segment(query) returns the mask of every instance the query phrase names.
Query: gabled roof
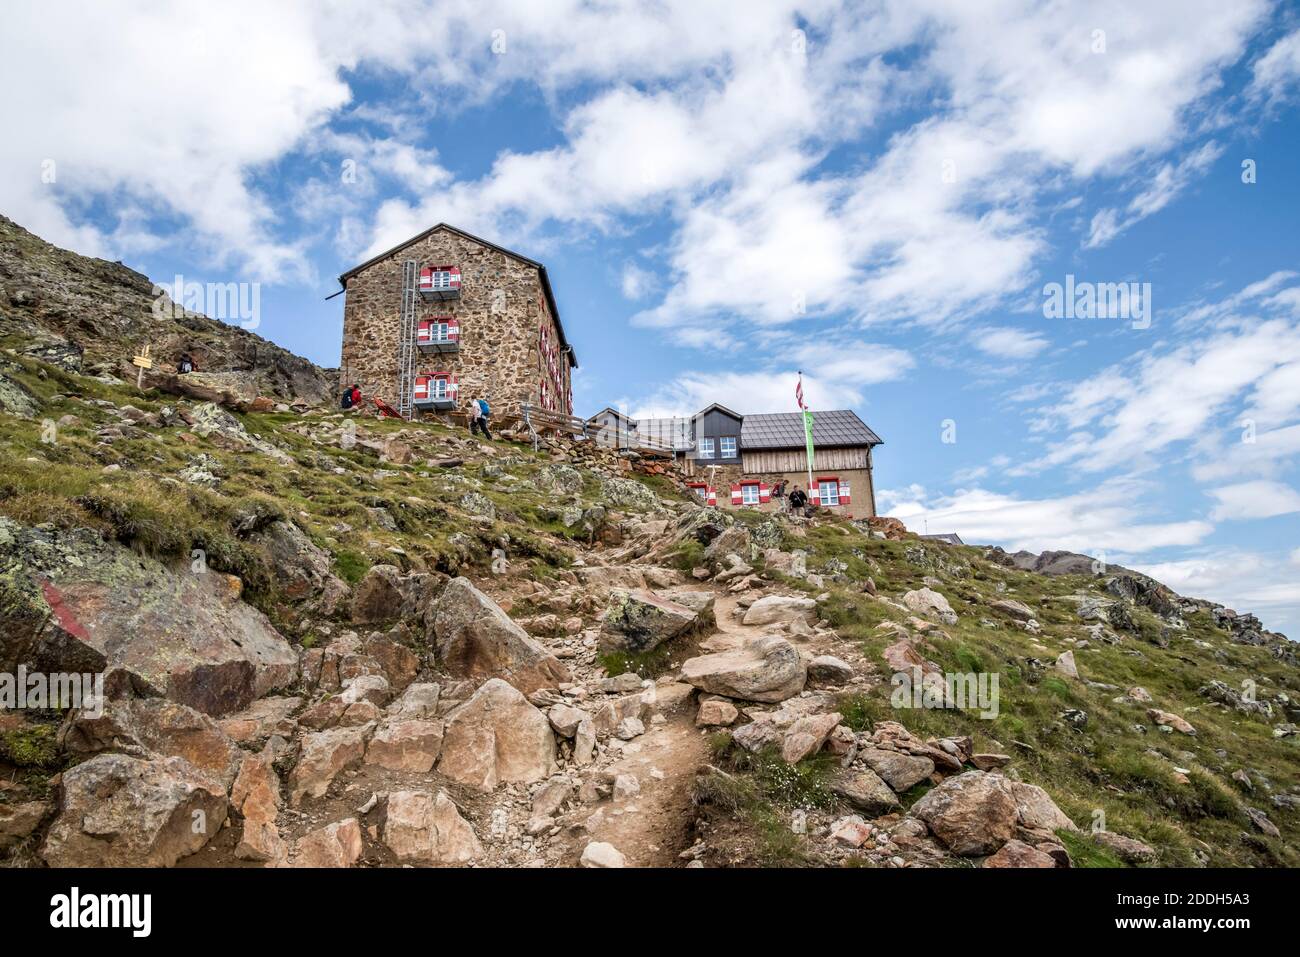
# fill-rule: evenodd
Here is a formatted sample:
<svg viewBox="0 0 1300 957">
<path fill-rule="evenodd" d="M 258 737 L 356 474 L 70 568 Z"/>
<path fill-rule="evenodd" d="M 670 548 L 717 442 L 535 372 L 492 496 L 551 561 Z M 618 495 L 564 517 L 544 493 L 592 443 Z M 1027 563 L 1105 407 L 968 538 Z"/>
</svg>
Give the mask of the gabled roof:
<svg viewBox="0 0 1300 957">
<path fill-rule="evenodd" d="M 769 449 L 802 449 L 805 445 L 803 414 L 799 412 L 745 415 L 743 421 L 740 442 L 742 451 Z M 816 447 L 845 447 L 874 446 L 884 443 L 852 410 L 814 411 L 813 439 Z"/>
<path fill-rule="evenodd" d="M 920 536 L 922 539 L 938 541 L 954 545 L 963 545 L 965 544 L 958 534 L 954 533 L 937 533 L 933 534 L 924 534 Z"/>
<path fill-rule="evenodd" d="M 605 407 L 585 420 L 590 423 L 600 416 L 608 413 L 625 422 L 635 425 L 636 421 L 626 414 L 614 409 L 610 407 Z"/>
<path fill-rule="evenodd" d="M 576 356 L 565 335 L 545 265 L 539 262 L 446 223 L 440 223 L 346 271 L 339 276 L 340 285 L 346 289 L 348 279 L 376 263 L 383 260 L 424 239 L 440 229 L 444 229 L 515 259 L 538 270 L 546 300 L 557 329 L 562 346 L 569 358 L 572 367 L 578 368 Z"/>
<path fill-rule="evenodd" d="M 712 411 L 720 411 L 738 420 L 743 420 L 744 416 L 718 403 L 713 403 L 696 414 L 697 417 L 702 416 Z"/>
</svg>

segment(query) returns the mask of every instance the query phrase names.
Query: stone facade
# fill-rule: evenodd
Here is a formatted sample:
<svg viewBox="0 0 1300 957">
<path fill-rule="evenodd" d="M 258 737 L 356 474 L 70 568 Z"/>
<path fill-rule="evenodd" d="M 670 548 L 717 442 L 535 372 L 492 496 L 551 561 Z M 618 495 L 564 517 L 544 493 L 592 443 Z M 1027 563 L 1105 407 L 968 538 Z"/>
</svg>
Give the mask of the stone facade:
<svg viewBox="0 0 1300 957">
<path fill-rule="evenodd" d="M 397 408 L 398 395 L 403 263 L 415 259 L 418 268 L 453 264 L 462 272 L 460 298 L 437 301 L 418 300 L 417 320 L 445 316 L 457 319 L 461 328 L 459 352 L 415 355 L 415 373 L 447 373 L 457 378 L 459 390 L 457 413 L 463 413 L 474 398 L 486 398 L 496 420 L 519 417 L 524 402 L 571 413 L 571 368 L 575 364 L 549 300 L 545 274 L 536 264 L 446 225 L 442 225 L 340 277 L 346 289 L 340 379 L 346 383 L 358 383 L 364 395 L 377 397 Z"/>
<path fill-rule="evenodd" d="M 720 467 L 711 477 L 701 473 L 698 463 L 686 480 L 688 484 L 711 483 L 716 492 L 716 503 L 719 507 L 755 509 L 762 511 L 775 511 L 786 509 L 786 500 L 773 499 L 767 503 L 752 505 L 732 506 L 730 494 L 731 484 L 758 481 L 770 487 L 782 480 L 786 481 L 788 491 L 797 486 L 807 492 L 807 471 L 747 472 L 738 466 Z M 875 498 L 872 474 L 870 469 L 843 470 L 832 471 L 821 470 L 814 473 L 814 478 L 833 477 L 842 484 L 847 482 L 851 489 L 850 503 L 824 507 L 824 511 L 833 516 L 849 519 L 863 519 L 875 516 L 874 505 Z"/>
</svg>

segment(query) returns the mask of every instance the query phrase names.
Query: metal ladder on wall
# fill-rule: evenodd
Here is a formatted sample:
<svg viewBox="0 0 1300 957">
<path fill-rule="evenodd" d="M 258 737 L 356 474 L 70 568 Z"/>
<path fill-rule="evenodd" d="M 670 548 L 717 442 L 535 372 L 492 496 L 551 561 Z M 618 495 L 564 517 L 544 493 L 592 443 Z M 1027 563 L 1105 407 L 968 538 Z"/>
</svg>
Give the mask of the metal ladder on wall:
<svg viewBox="0 0 1300 957">
<path fill-rule="evenodd" d="M 415 342 L 417 329 L 417 263 L 413 260 L 408 260 L 403 263 L 402 298 L 398 361 L 399 377 L 398 411 L 404 419 L 410 419 L 412 414 Z"/>
</svg>

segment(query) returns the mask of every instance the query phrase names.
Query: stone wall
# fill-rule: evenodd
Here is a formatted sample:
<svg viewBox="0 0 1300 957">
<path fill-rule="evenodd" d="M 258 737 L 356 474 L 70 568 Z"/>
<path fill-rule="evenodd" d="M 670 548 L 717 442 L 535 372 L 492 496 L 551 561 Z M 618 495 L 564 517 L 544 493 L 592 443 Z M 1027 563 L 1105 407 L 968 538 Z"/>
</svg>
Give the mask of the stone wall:
<svg viewBox="0 0 1300 957">
<path fill-rule="evenodd" d="M 417 301 L 417 319 L 451 315 L 460 322 L 460 352 L 445 354 L 416 354 L 416 373 L 449 372 L 459 380 L 459 409 L 463 411 L 474 398 L 487 398 L 496 420 L 516 417 L 523 402 L 538 403 L 543 376 L 549 378 L 540 356 L 541 327 L 546 323 L 552 341 L 558 341 L 558 333 L 548 312 L 538 270 L 515 258 L 447 229 L 440 229 L 347 279 L 340 377 L 346 382 L 358 382 L 364 395 L 377 396 L 395 407 L 398 403 L 399 348 L 403 262 L 414 259 L 419 266 L 456 265 L 462 273 L 461 297 L 442 301 Z M 572 394 L 568 361 L 560 362 L 564 402 Z"/>
</svg>

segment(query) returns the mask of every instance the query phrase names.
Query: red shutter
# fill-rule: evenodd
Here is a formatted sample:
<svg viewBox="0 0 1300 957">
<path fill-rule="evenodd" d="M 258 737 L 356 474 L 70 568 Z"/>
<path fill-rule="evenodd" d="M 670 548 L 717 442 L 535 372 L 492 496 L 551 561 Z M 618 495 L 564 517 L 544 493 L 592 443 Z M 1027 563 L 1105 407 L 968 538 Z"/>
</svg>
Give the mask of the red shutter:
<svg viewBox="0 0 1300 957">
<path fill-rule="evenodd" d="M 454 402 L 458 401 L 458 375 L 451 375 L 449 379 L 448 394 L 449 398 Z"/>
<path fill-rule="evenodd" d="M 818 482 L 814 481 L 809 485 L 808 496 L 810 504 L 820 504 L 820 494 Z"/>
<path fill-rule="evenodd" d="M 432 325 L 431 320 L 420 320 L 418 330 L 418 341 L 422 343 L 431 341 L 432 337 L 431 329 Z"/>
<path fill-rule="evenodd" d="M 759 499 L 760 503 L 769 503 L 771 498 L 769 485 L 759 482 Z"/>
<path fill-rule="evenodd" d="M 420 401 L 428 399 L 429 385 L 429 376 L 418 376 L 415 381 L 413 393 L 413 397 L 415 401 Z"/>
<path fill-rule="evenodd" d="M 742 505 L 742 493 L 740 484 L 733 484 L 730 486 L 731 500 L 732 505 L 737 506 Z"/>
<path fill-rule="evenodd" d="M 850 485 L 846 482 L 840 484 L 839 490 L 840 494 L 839 497 L 841 505 L 847 505 L 851 504 L 850 491 Z"/>
<path fill-rule="evenodd" d="M 713 506 L 717 505 L 717 489 L 709 486 L 706 491 L 706 500 L 708 505 Z"/>
<path fill-rule="evenodd" d="M 447 318 L 447 338 L 452 341 L 457 341 L 460 336 L 460 325 L 458 320 L 453 318 Z"/>
</svg>

